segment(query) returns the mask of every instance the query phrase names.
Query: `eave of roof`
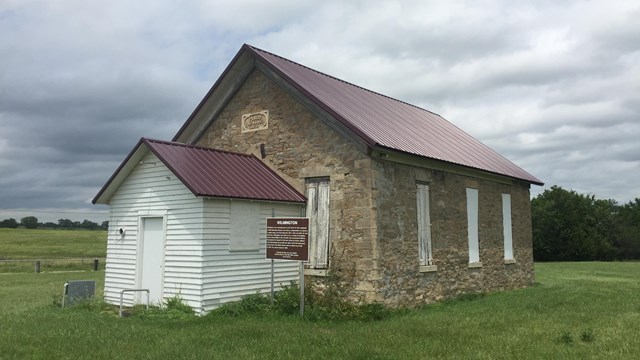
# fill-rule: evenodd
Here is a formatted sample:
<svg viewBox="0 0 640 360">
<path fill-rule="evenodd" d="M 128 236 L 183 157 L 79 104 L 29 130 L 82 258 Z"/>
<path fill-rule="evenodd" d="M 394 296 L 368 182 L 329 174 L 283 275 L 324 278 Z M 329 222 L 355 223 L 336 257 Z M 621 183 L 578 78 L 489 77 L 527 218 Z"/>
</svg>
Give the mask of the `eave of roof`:
<svg viewBox="0 0 640 360">
<path fill-rule="evenodd" d="M 92 204 L 107 204 L 107 203 L 113 192 L 124 180 L 142 158 L 145 153 L 142 147 L 144 138 L 141 138 L 138 142 L 125 158 L 92 200 Z"/>
</svg>

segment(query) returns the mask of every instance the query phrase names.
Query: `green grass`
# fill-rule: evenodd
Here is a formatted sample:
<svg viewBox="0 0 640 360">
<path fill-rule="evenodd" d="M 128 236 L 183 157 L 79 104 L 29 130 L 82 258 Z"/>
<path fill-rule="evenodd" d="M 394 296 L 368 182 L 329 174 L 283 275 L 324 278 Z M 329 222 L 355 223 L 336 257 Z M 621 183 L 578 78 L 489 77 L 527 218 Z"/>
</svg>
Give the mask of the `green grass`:
<svg viewBox="0 0 640 360">
<path fill-rule="evenodd" d="M 81 258 L 106 257 L 106 246 L 107 232 L 99 230 L 62 230 L 40 229 L 25 229 L 21 228 L 15 229 L 0 228 L 0 260 L 5 259 L 30 259 L 45 258 L 49 259 L 72 258 Z"/>
<path fill-rule="evenodd" d="M 76 271 L 89 270 L 93 269 L 93 258 L 83 258 L 81 259 L 49 259 L 40 261 L 40 272 L 65 271 Z M 0 274 L 5 273 L 24 273 L 35 272 L 35 261 L 6 261 L 0 260 Z M 100 258 L 98 263 L 99 268 L 104 268 L 105 258 Z"/>
<path fill-rule="evenodd" d="M 294 316 L 267 315 L 251 317 L 210 316 L 199 318 L 175 319 L 159 317 L 136 317 L 120 319 L 111 313 L 81 309 L 60 309 L 50 305 L 66 279 L 97 279 L 101 288 L 103 272 L 31 274 L 0 274 L 0 359 L 28 358 L 41 359 L 59 358 L 150 359 L 162 358 L 189 359 L 425 359 L 636 359 L 640 351 L 640 280 L 640 263 L 597 263 L 552 263 L 536 264 L 537 286 L 527 289 L 497 293 L 438 304 L 394 315 L 384 320 L 367 322 L 355 321 L 309 322 Z"/>
<path fill-rule="evenodd" d="M 106 258 L 106 243 L 107 235 L 106 231 L 96 230 L 62 230 L 40 229 L 25 229 L 21 228 L 15 229 L 0 228 L 0 273 L 15 272 L 34 272 L 34 265 L 33 261 L 19 262 L 2 260 L 41 260 L 41 271 L 53 271 L 86 270 L 92 268 L 92 258 Z"/>
</svg>

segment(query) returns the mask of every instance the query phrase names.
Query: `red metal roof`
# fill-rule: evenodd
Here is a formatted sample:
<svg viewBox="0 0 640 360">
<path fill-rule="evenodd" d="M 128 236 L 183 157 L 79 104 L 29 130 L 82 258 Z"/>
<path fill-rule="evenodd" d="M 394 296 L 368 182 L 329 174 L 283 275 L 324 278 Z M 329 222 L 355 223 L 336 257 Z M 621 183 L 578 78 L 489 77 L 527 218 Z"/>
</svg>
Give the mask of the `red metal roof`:
<svg viewBox="0 0 640 360">
<path fill-rule="evenodd" d="M 378 146 L 460 165 L 510 177 L 541 185 L 541 181 L 443 118 L 439 115 L 418 107 L 363 88 L 317 71 L 263 50 L 245 44 L 240 51 L 246 50 L 252 53 L 263 63 L 364 140 L 370 146 Z"/>
<path fill-rule="evenodd" d="M 138 144 L 129 155 L 95 198 L 92 202 L 96 203 L 118 174 L 143 144 L 161 160 L 182 182 L 195 196 L 214 197 L 235 198 L 302 203 L 306 202 L 306 198 L 253 155 L 242 154 L 171 142 L 142 138 Z"/>
</svg>

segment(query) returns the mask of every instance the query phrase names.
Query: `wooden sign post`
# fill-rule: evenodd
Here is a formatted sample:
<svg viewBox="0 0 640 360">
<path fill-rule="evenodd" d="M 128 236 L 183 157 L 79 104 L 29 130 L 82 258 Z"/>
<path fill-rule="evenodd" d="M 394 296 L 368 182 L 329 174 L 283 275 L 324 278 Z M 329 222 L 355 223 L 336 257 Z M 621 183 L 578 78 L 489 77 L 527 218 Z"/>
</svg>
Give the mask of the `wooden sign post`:
<svg viewBox="0 0 640 360">
<path fill-rule="evenodd" d="M 309 218 L 267 218 L 266 251 L 266 259 L 293 260 L 300 261 L 300 315 L 303 316 L 304 312 L 304 261 L 308 261 L 308 238 Z M 273 288 L 273 266 L 272 268 L 272 290 Z"/>
</svg>

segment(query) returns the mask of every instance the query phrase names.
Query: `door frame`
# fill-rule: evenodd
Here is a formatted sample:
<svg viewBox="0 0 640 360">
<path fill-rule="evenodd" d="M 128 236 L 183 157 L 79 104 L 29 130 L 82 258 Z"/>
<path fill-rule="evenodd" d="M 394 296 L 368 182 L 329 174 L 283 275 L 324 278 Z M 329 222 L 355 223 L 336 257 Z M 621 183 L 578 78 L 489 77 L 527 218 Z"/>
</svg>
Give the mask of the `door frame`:
<svg viewBox="0 0 640 360">
<path fill-rule="evenodd" d="M 164 271 L 165 267 L 166 245 L 167 223 L 167 211 L 159 211 L 155 212 L 151 211 L 140 211 L 138 214 L 138 229 L 136 249 L 136 255 L 135 288 L 140 289 L 142 285 L 142 268 L 144 237 L 144 219 L 151 218 L 162 218 L 162 226 L 161 267 L 162 273 L 160 279 L 160 292 L 161 302 L 164 298 L 164 283 L 165 275 Z M 136 292 L 134 303 L 140 303 L 144 300 L 146 300 L 146 294 L 144 295 L 140 292 Z"/>
</svg>

